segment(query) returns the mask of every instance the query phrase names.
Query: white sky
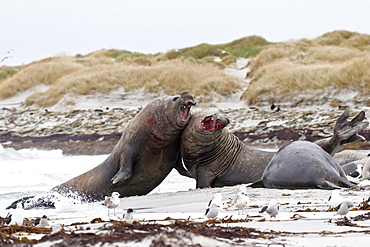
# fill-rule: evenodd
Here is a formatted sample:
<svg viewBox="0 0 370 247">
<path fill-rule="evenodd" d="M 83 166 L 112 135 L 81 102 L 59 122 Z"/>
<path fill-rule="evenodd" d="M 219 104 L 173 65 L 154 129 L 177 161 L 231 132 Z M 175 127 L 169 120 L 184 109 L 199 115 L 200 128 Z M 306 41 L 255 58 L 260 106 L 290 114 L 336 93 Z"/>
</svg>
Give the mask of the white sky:
<svg viewBox="0 0 370 247">
<path fill-rule="evenodd" d="M 0 0 L 0 60 L 7 55 L 13 57 L 3 61 L 0 65 L 16 65 L 25 64 L 48 57 L 60 54 L 74 55 L 79 54 L 85 54 L 105 48 L 121 49 L 146 53 L 164 52 L 174 48 L 182 48 L 204 43 L 217 44 L 230 42 L 236 39 L 253 35 L 257 35 L 273 42 L 304 38 L 314 38 L 328 32 L 336 30 L 346 30 L 370 34 L 370 1 L 364 0 L 208 0 L 50 0 Z"/>
</svg>

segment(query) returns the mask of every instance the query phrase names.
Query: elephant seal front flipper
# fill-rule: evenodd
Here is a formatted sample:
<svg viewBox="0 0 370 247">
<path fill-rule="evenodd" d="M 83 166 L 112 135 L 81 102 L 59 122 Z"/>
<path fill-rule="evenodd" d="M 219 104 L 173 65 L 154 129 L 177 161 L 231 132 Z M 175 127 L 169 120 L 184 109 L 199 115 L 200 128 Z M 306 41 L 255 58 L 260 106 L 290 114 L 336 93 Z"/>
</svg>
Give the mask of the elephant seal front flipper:
<svg viewBox="0 0 370 247">
<path fill-rule="evenodd" d="M 116 184 L 125 180 L 131 177 L 133 164 L 135 162 L 134 158 L 137 153 L 135 146 L 135 144 L 131 143 L 129 143 L 125 148 L 120 156 L 120 158 L 118 162 L 119 164 L 120 169 L 119 170 L 114 176 L 111 180 L 112 184 Z"/>
</svg>

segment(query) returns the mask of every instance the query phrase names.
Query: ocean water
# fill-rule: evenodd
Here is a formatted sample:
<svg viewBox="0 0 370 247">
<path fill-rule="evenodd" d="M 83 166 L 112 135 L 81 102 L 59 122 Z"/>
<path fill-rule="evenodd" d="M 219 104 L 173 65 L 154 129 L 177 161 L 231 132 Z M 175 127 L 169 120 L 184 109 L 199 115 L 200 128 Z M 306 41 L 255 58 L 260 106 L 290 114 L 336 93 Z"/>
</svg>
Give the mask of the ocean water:
<svg viewBox="0 0 370 247">
<path fill-rule="evenodd" d="M 42 195 L 46 193 L 55 186 L 87 171 L 98 165 L 106 159 L 109 155 L 81 155 L 75 156 L 67 155 L 63 155 L 62 150 L 52 150 L 48 151 L 44 150 L 30 149 L 15 150 L 12 148 L 4 148 L 0 145 L 0 214 L 9 205 L 16 200 L 28 196 L 33 196 Z M 184 191 L 195 188 L 195 180 L 181 176 L 174 170 L 169 175 L 158 187 L 153 190 L 150 194 Z"/>
</svg>

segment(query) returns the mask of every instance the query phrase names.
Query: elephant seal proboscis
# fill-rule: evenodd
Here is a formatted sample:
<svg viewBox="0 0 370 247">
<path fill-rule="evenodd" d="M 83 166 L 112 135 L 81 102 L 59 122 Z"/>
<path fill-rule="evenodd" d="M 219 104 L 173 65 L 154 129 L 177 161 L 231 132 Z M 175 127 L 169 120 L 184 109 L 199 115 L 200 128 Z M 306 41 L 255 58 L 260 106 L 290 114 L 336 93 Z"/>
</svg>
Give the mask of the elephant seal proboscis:
<svg viewBox="0 0 370 247">
<path fill-rule="evenodd" d="M 187 126 L 182 133 L 181 138 L 181 146 L 180 150 L 185 165 L 189 172 L 197 181 L 196 188 L 230 186 L 244 183 L 254 183 L 260 180 L 265 168 L 276 153 L 249 147 L 242 142 L 228 130 L 224 127 L 230 122 L 222 113 L 211 113 L 208 111 L 194 113 Z M 339 148 L 344 143 L 356 142 L 365 139 L 357 133 L 367 127 L 369 123 L 367 122 L 363 110 L 350 121 L 346 121 L 351 116 L 347 108 L 336 122 L 333 136 L 316 142 L 321 148 L 332 156 Z"/>
<path fill-rule="evenodd" d="M 268 188 L 291 189 L 337 189 L 343 187 L 347 188 L 355 185 L 346 178 L 346 175 L 342 168 L 335 160 L 335 159 L 315 143 L 304 141 L 295 141 L 281 148 L 273 157 L 265 169 L 262 176 L 262 180 L 264 187 Z"/>
<path fill-rule="evenodd" d="M 179 150 L 180 146 L 180 134 L 187 124 L 190 118 L 190 108 L 197 103 L 190 94 L 185 91 L 179 96 L 174 97 L 168 96 L 157 98 L 146 105 L 128 124 L 124 129 L 121 137 L 111 153 L 104 162 L 89 171 L 55 187 L 50 191 L 62 194 L 74 193 L 84 199 L 89 201 L 98 200 L 103 200 L 105 196 L 109 196 L 112 192 L 117 191 L 121 196 L 145 195 L 151 191 L 160 184 L 174 167 L 183 175 L 188 175 L 182 164 Z"/>
</svg>

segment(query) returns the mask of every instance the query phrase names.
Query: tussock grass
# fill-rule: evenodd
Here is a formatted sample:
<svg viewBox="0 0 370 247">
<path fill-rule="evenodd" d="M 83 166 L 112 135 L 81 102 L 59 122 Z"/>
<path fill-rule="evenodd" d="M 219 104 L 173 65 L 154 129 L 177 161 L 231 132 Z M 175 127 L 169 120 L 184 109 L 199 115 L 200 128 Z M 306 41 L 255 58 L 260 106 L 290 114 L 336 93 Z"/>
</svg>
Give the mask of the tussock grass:
<svg viewBox="0 0 370 247">
<path fill-rule="evenodd" d="M 96 92 L 107 93 L 118 88 L 122 87 L 127 91 L 131 91 L 142 88 L 147 92 L 163 92 L 169 95 L 173 95 L 185 90 L 191 91 L 192 95 L 211 95 L 213 92 L 221 95 L 228 95 L 240 89 L 242 81 L 232 76 L 225 74 L 222 70 L 211 64 L 198 64 L 187 61 L 177 60 L 172 60 L 149 67 L 137 66 L 122 64 L 107 65 L 92 67 L 69 75 L 62 78 L 48 90 L 42 93 L 36 93 L 30 96 L 26 101 L 26 105 L 31 105 L 35 104 L 44 107 L 55 105 L 65 94 L 83 95 Z"/>
<path fill-rule="evenodd" d="M 72 61 L 67 58 L 62 58 L 58 59 L 47 60 L 42 62 L 33 63 L 20 70 L 12 76 L 4 80 L 0 84 L 0 98 L 6 99 L 15 95 L 20 92 L 25 91 L 37 85 L 42 84 L 47 85 L 51 85 L 57 82 L 60 78 L 77 70 L 82 66 L 77 63 Z"/>
<path fill-rule="evenodd" d="M 126 51 L 127 50 L 104 49 L 85 55 L 78 55 L 74 57 L 63 56 L 47 58 L 12 70 L 1 66 L 0 75 L 0 98 L 5 99 L 32 88 L 37 85 L 42 84 L 50 86 L 47 91 L 34 93 L 25 101 L 26 105 L 52 106 L 62 99 L 65 94 L 84 95 L 96 92 L 107 93 L 118 88 L 123 87 L 127 92 L 141 88 L 148 92 L 163 92 L 167 94 L 177 94 L 183 90 L 191 91 L 193 95 L 209 96 L 212 94 L 229 95 L 241 88 L 243 81 L 230 75 L 225 74 L 221 69 L 236 62 L 237 57 L 255 56 L 261 48 L 269 43 L 261 37 L 251 36 L 234 41 L 230 43 L 218 45 L 202 44 L 192 47 L 183 48 L 180 52 L 173 50 L 166 53 L 150 54 L 144 54 Z M 218 56 L 221 60 L 214 61 Z"/>
<path fill-rule="evenodd" d="M 304 39 L 285 43 L 281 43 L 267 46 L 254 58 L 250 62 L 252 68 L 250 73 L 251 83 L 244 92 L 241 98 L 249 104 L 265 105 L 274 102 L 291 103 L 296 101 L 305 102 L 320 97 L 324 100 L 340 94 L 342 90 L 352 91 L 356 91 L 359 97 L 365 102 L 370 91 L 370 45 L 370 35 L 367 35 L 344 31 L 335 31 L 323 35 L 315 39 L 311 40 Z"/>
<path fill-rule="evenodd" d="M 158 92 L 168 94 L 177 94 L 183 90 L 187 90 L 206 101 L 216 95 L 229 96 L 243 87 L 244 81 L 224 73 L 222 69 L 236 62 L 237 57 L 251 58 L 249 63 L 251 70 L 248 74 L 250 83 L 241 98 L 251 104 L 266 104 L 282 102 L 300 102 L 319 97 L 325 100 L 326 96 L 330 94 L 331 99 L 344 90 L 357 92 L 357 99 L 367 99 L 370 89 L 370 35 L 362 34 L 340 30 L 327 33 L 314 39 L 303 39 L 281 43 L 271 43 L 260 37 L 256 36 L 245 37 L 226 44 L 203 44 L 156 54 L 143 54 L 124 50 L 104 49 L 85 55 L 53 57 L 19 67 L 0 67 L 0 99 L 8 98 L 40 84 L 48 85 L 50 89 L 41 93 L 35 93 L 26 100 L 27 105 L 37 105 L 47 107 L 54 105 L 67 94 L 78 95 L 85 95 L 97 92 L 107 93 L 122 87 L 126 91 L 142 89 L 147 92 Z"/>
</svg>

